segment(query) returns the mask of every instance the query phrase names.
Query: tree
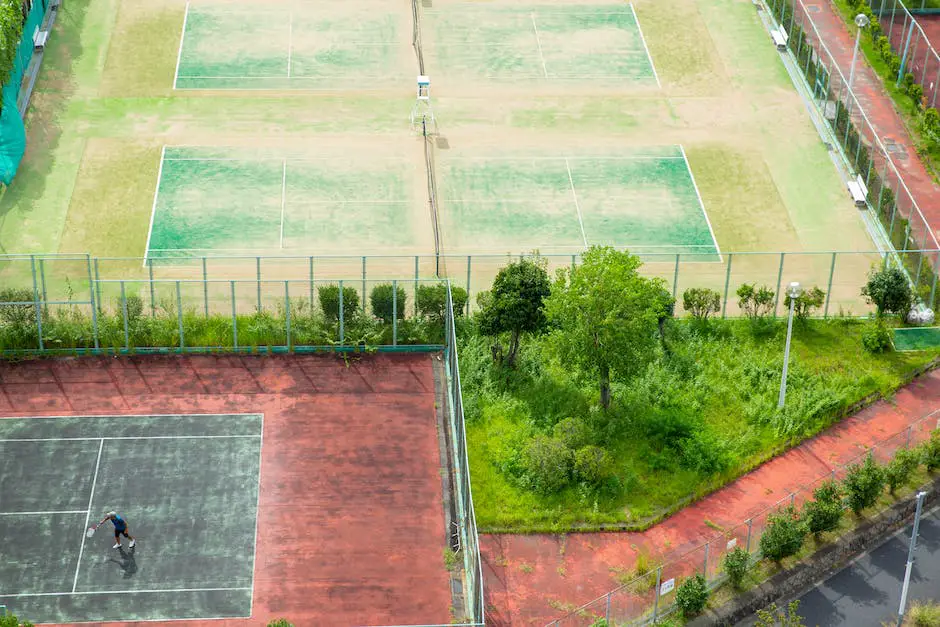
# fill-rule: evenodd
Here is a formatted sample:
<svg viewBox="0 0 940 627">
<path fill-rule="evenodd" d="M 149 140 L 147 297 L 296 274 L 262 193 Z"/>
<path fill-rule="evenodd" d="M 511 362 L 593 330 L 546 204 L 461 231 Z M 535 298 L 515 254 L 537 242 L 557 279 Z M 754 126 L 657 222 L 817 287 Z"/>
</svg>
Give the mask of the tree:
<svg viewBox="0 0 940 627">
<path fill-rule="evenodd" d="M 393 316 L 400 320 L 405 318 L 407 296 L 404 288 L 400 286 L 394 289 L 392 283 L 386 283 L 375 286 L 371 291 L 370 298 L 373 315 L 378 318 L 387 323 L 392 321 Z"/>
<path fill-rule="evenodd" d="M 849 466 L 844 483 L 848 505 L 857 516 L 864 510 L 873 505 L 884 490 L 885 482 L 884 470 L 875 461 L 872 456 L 868 455 L 864 463 Z"/>
<path fill-rule="evenodd" d="M 505 362 L 510 367 L 514 367 L 521 336 L 525 332 L 531 333 L 540 331 L 545 327 L 546 321 L 544 309 L 544 301 L 551 293 L 551 284 L 543 263 L 527 260 L 523 260 L 510 264 L 498 271 L 484 309 L 479 314 L 480 331 L 485 335 L 498 336 L 503 333 L 510 333 L 509 351 Z"/>
<path fill-rule="evenodd" d="M 921 445 L 921 450 L 922 460 L 927 470 L 933 472 L 940 467 L 940 429 L 935 429 L 931 434 L 930 440 Z"/>
<path fill-rule="evenodd" d="M 705 606 L 709 594 L 705 578 L 701 574 L 697 574 L 685 579 L 679 586 L 676 592 L 676 603 L 681 613 L 685 617 L 690 617 L 700 613 Z"/>
<path fill-rule="evenodd" d="M 897 489 L 908 481 L 910 477 L 917 469 L 920 463 L 920 455 L 914 450 L 903 448 L 898 450 L 893 458 L 885 467 L 885 479 L 888 486 L 889 492 L 893 495 Z"/>
<path fill-rule="evenodd" d="M 816 308 L 817 309 L 823 305 L 825 298 L 825 292 L 817 286 L 815 286 L 809 290 L 802 291 L 800 295 L 793 299 L 795 317 L 801 322 L 805 322 Z M 789 308 L 791 300 L 791 296 L 787 295 L 784 301 L 785 307 Z"/>
<path fill-rule="evenodd" d="M 739 298 L 739 306 L 750 319 L 756 320 L 770 314 L 774 306 L 774 299 L 775 293 L 769 286 L 762 286 L 758 287 L 753 284 L 749 284 L 745 283 L 740 286 L 736 293 Z"/>
<path fill-rule="evenodd" d="M 432 285 L 420 285 L 417 290 L 416 303 L 419 313 L 442 325 L 446 318 L 447 296 L 447 285 L 443 283 Z M 452 285 L 451 292 L 453 307 L 453 316 L 458 317 L 463 316 L 468 298 L 467 291 L 460 287 Z"/>
<path fill-rule="evenodd" d="M 660 343 L 664 353 L 669 354 L 669 349 L 666 343 L 665 336 L 665 324 L 674 316 L 675 308 L 675 298 L 662 286 L 657 297 L 657 323 L 659 334 Z"/>
<path fill-rule="evenodd" d="M 798 552 L 802 546 L 807 532 L 807 527 L 793 506 L 788 506 L 768 516 L 768 524 L 761 536 L 759 546 L 763 556 L 772 561 L 777 562 Z"/>
<path fill-rule="evenodd" d="M 694 318 L 702 323 L 707 322 L 708 316 L 712 313 L 719 313 L 721 306 L 721 296 L 718 291 L 705 288 L 688 288 L 683 293 L 683 307 Z"/>
<path fill-rule="evenodd" d="M 786 610 L 782 610 L 777 607 L 775 603 L 770 605 L 767 609 L 757 611 L 757 621 L 754 627 L 806 627 L 801 616 L 798 614 L 799 600 L 795 600 L 790 602 Z"/>
<path fill-rule="evenodd" d="M 750 555 L 746 549 L 739 547 L 735 547 L 732 551 L 726 554 L 723 560 L 724 570 L 728 577 L 730 583 L 735 589 L 739 589 L 750 564 Z"/>
<path fill-rule="evenodd" d="M 805 504 L 803 510 L 803 518 L 807 525 L 809 532 L 815 535 L 834 530 L 838 526 L 843 513 L 842 492 L 839 484 L 834 481 L 826 481 L 814 490 L 814 500 Z"/>
<path fill-rule="evenodd" d="M 587 375 L 598 377 L 601 405 L 606 409 L 611 405 L 610 382 L 612 373 L 626 380 L 638 372 L 653 358 L 656 344 L 656 332 L 662 305 L 660 298 L 664 285 L 662 280 L 642 277 L 638 272 L 641 263 L 638 257 L 609 247 L 593 247 L 583 254 L 583 263 L 575 268 L 561 270 L 546 303 L 546 315 L 556 328 L 553 334 L 553 344 L 563 361 Z"/>
<path fill-rule="evenodd" d="M 904 315 L 908 313 L 913 302 L 913 293 L 906 275 L 900 268 L 892 266 L 872 270 L 869 275 L 868 281 L 861 292 L 868 302 L 875 305 L 878 317 L 893 313 Z"/>
</svg>

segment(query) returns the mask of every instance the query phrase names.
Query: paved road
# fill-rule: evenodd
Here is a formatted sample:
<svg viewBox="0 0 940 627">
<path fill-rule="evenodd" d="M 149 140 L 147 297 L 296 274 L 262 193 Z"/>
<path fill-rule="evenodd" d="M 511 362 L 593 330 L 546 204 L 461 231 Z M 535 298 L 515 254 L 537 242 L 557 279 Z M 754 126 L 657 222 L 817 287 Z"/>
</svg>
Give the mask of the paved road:
<svg viewBox="0 0 940 627">
<path fill-rule="evenodd" d="M 801 597 L 800 612 L 808 626 L 828 627 L 845 626 L 859 627 L 880 626 L 883 621 L 895 621 L 900 598 L 900 583 L 903 578 L 912 526 L 909 524 L 883 544 L 866 554 Z M 940 600 L 940 508 L 936 508 L 922 516 L 914 568 L 912 572 L 908 608 L 913 600 Z"/>
</svg>

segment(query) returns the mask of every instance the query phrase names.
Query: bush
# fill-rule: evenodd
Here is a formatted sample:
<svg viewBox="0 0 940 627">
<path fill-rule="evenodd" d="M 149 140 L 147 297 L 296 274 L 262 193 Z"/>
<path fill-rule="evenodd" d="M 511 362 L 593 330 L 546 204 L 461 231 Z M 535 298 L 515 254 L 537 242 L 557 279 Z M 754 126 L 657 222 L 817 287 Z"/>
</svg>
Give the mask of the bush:
<svg viewBox="0 0 940 627">
<path fill-rule="evenodd" d="M 886 482 L 890 493 L 894 494 L 897 489 L 906 483 L 917 469 L 920 463 L 920 457 L 916 451 L 908 449 L 900 449 L 896 452 L 894 457 L 884 469 Z"/>
<path fill-rule="evenodd" d="M 20 622 L 15 614 L 5 614 L 7 615 L 0 614 L 0 627 L 34 627 L 33 623 L 26 621 Z"/>
<path fill-rule="evenodd" d="M 814 500 L 805 504 L 803 510 L 803 518 L 807 525 L 808 531 L 816 535 L 836 529 L 841 519 L 843 511 L 842 491 L 838 483 L 834 481 L 826 481 L 813 491 Z"/>
<path fill-rule="evenodd" d="M 723 560 L 724 570 L 728 577 L 730 583 L 735 589 L 739 589 L 750 564 L 750 555 L 746 550 L 740 547 L 736 547 L 730 552 L 726 554 Z"/>
<path fill-rule="evenodd" d="M 887 351 L 891 348 L 891 332 L 882 318 L 879 317 L 867 323 L 861 337 L 863 346 L 866 350 L 872 353 L 879 353 Z"/>
<path fill-rule="evenodd" d="M 884 469 L 877 464 L 870 454 L 862 465 L 856 464 L 849 467 L 844 483 L 847 504 L 857 516 L 865 509 L 873 505 L 884 490 L 885 482 L 885 476 Z"/>
<path fill-rule="evenodd" d="M 683 308 L 695 319 L 703 323 L 707 321 L 708 316 L 713 313 L 719 313 L 721 306 L 721 296 L 718 291 L 706 288 L 688 288 L 683 293 Z"/>
<path fill-rule="evenodd" d="M 577 450 L 574 456 L 574 474 L 578 480 L 591 485 L 597 485 L 609 479 L 613 475 L 611 461 L 609 455 L 603 448 L 589 444 Z"/>
<path fill-rule="evenodd" d="M 874 269 L 870 272 L 868 280 L 861 292 L 868 302 L 875 305 L 879 316 L 892 313 L 904 316 L 909 312 L 913 301 L 913 293 L 905 273 L 899 267 L 894 266 Z"/>
<path fill-rule="evenodd" d="M 447 285 L 443 283 L 433 285 L 420 285 L 417 290 L 416 299 L 417 308 L 420 314 L 438 323 L 443 323 L 446 317 Z M 468 299 L 468 295 L 466 290 L 460 287 L 451 285 L 451 292 L 455 317 L 463 317 Z"/>
<path fill-rule="evenodd" d="M 569 449 L 574 450 L 580 449 L 588 444 L 591 438 L 591 432 L 590 428 L 584 420 L 569 417 L 562 420 L 555 425 L 553 431 L 554 437 L 565 444 Z"/>
<path fill-rule="evenodd" d="M 916 84 L 912 85 L 908 91 L 908 94 L 914 103 L 916 107 L 920 108 L 923 104 L 923 95 L 924 91 L 922 85 L 914 83 Z"/>
<path fill-rule="evenodd" d="M 294 627 L 292 623 L 289 622 L 285 619 L 277 619 L 268 623 L 267 627 Z"/>
<path fill-rule="evenodd" d="M 326 318 L 331 321 L 335 322 L 339 320 L 339 312 L 340 308 L 339 297 L 339 286 L 330 284 L 318 287 L 318 294 L 321 307 Z M 343 314 L 345 319 L 357 310 L 359 306 L 359 297 L 355 288 L 343 286 Z"/>
<path fill-rule="evenodd" d="M 815 285 L 812 289 L 803 291 L 794 301 L 794 313 L 797 319 L 805 323 L 814 310 L 818 309 L 823 305 L 825 298 L 825 292 Z M 788 294 L 784 301 L 784 306 L 789 309 L 791 298 Z"/>
<path fill-rule="evenodd" d="M 35 314 L 34 295 L 33 290 L 25 289 L 7 288 L 0 291 L 0 302 L 12 302 L 27 303 L 29 304 L 7 305 L 0 306 L 0 323 L 12 326 L 24 326 L 35 324 L 36 320 Z"/>
<path fill-rule="evenodd" d="M 523 452 L 522 459 L 525 481 L 528 487 L 542 494 L 550 494 L 555 493 L 566 487 L 570 480 L 573 457 L 571 450 L 567 448 L 563 442 L 547 436 L 539 435 L 530 441 Z"/>
<path fill-rule="evenodd" d="M 393 290 L 393 285 L 388 283 L 375 286 L 370 294 L 370 298 L 373 315 L 378 318 L 387 323 L 392 321 L 394 315 L 400 320 L 405 318 L 407 296 L 404 288 L 400 286 Z"/>
<path fill-rule="evenodd" d="M 128 324 L 133 326 L 141 316 L 143 312 L 143 301 L 140 296 L 133 294 L 128 294 L 125 299 Z"/>
<path fill-rule="evenodd" d="M 940 429 L 936 429 L 931 434 L 930 439 L 921 446 L 921 450 L 922 460 L 928 471 L 934 471 L 940 467 Z"/>
<path fill-rule="evenodd" d="M 802 546 L 807 532 L 807 528 L 805 523 L 798 514 L 797 510 L 792 505 L 768 516 L 768 523 L 759 541 L 759 547 L 763 556 L 771 561 L 778 562 L 787 557 L 796 554 Z"/>
<path fill-rule="evenodd" d="M 908 619 L 904 624 L 916 627 L 940 627 L 940 603 L 915 601 L 912 605 L 907 613 Z"/>
<path fill-rule="evenodd" d="M 768 285 L 757 287 L 753 284 L 742 284 L 736 292 L 739 299 L 739 306 L 746 315 L 753 320 L 759 319 L 771 313 L 774 306 L 774 301 L 775 293 Z"/>
<path fill-rule="evenodd" d="M 709 594 L 705 578 L 701 574 L 697 574 L 684 580 L 678 588 L 676 592 L 676 603 L 681 613 L 685 617 L 689 617 L 694 616 L 701 612 L 707 602 Z"/>
</svg>

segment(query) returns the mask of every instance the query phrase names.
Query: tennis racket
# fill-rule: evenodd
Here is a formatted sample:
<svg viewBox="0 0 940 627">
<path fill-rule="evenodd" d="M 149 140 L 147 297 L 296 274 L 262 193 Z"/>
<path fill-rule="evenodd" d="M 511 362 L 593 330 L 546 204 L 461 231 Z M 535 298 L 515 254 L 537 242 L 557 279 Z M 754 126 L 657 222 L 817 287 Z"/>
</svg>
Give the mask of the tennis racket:
<svg viewBox="0 0 940 627">
<path fill-rule="evenodd" d="M 95 533 L 97 526 L 92 526 L 94 527 L 89 527 L 86 532 L 86 537 L 91 538 Z"/>
</svg>

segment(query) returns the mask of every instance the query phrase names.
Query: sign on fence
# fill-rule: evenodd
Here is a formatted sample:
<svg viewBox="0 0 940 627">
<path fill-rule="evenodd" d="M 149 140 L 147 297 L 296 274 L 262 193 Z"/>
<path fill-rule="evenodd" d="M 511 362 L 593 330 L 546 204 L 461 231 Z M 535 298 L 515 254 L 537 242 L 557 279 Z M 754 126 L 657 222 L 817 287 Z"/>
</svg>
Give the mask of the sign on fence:
<svg viewBox="0 0 940 627">
<path fill-rule="evenodd" d="M 737 538 L 733 538 L 727 542 L 726 546 L 726 550 L 730 551 L 731 550 L 736 547 L 737 543 Z"/>
<path fill-rule="evenodd" d="M 670 592 L 675 588 L 675 578 L 671 578 L 661 584 L 660 591 L 660 596 L 664 596 Z"/>
</svg>

